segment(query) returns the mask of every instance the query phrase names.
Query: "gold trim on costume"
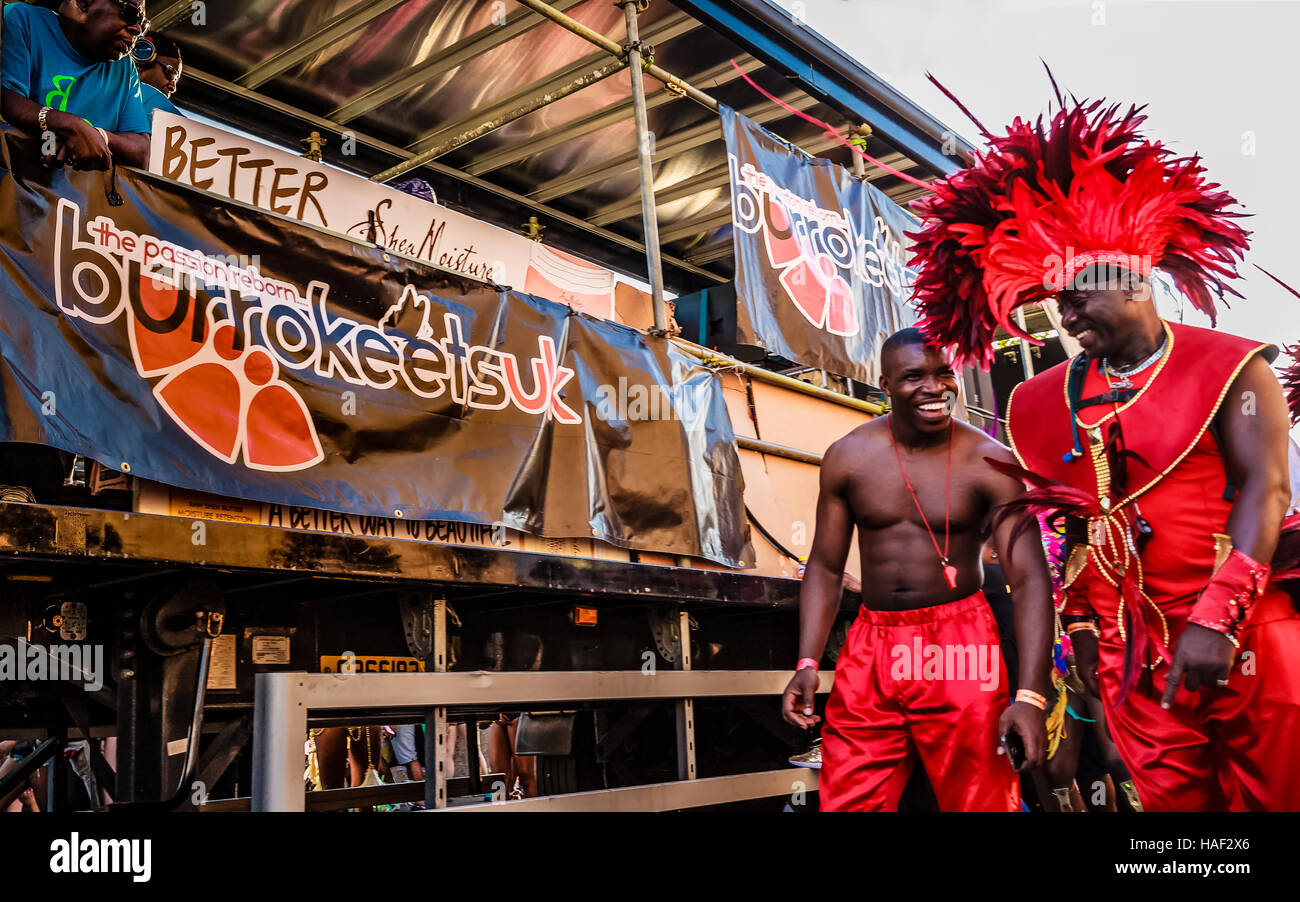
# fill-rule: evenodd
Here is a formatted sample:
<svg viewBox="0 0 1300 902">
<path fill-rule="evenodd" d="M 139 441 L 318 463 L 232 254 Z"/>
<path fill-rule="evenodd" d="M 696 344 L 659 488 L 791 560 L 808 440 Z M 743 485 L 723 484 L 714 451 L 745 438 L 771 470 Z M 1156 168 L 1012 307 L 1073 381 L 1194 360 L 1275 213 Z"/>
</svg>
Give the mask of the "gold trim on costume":
<svg viewBox="0 0 1300 902">
<path fill-rule="evenodd" d="M 1022 467 L 1029 470 L 1027 462 L 1017 449 L 1013 431 L 1011 427 L 1011 416 L 1015 395 L 1018 390 L 1023 383 L 1016 384 L 1008 398 L 1006 417 L 1007 425 L 1006 432 L 1011 449 Z"/>
<path fill-rule="evenodd" d="M 1225 382 L 1218 398 L 1212 408 L 1210 414 L 1187 446 L 1172 463 L 1141 488 L 1121 500 L 1115 505 L 1117 509 L 1131 502 L 1151 488 L 1172 471 L 1194 448 L 1221 408 L 1223 401 L 1235 380 L 1247 363 L 1263 350 L 1272 346 L 1267 343 L 1261 343 L 1246 353 Z"/>
<path fill-rule="evenodd" d="M 1215 559 L 1211 576 L 1213 577 L 1227 560 L 1231 554 L 1233 549 L 1233 541 L 1230 535 L 1219 533 L 1214 533 L 1213 535 L 1215 546 Z"/>
<path fill-rule="evenodd" d="M 1069 588 L 1075 581 L 1087 564 L 1087 544 L 1076 544 L 1072 549 L 1064 569 L 1063 580 L 1063 588 Z"/>
</svg>

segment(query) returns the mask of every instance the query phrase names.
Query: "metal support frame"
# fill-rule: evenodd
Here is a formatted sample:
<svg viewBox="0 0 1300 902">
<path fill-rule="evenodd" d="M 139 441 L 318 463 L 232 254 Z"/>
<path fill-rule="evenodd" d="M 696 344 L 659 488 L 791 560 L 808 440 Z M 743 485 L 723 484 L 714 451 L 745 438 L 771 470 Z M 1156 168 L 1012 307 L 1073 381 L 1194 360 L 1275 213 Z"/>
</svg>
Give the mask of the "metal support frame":
<svg viewBox="0 0 1300 902">
<path fill-rule="evenodd" d="M 129 573 L 153 569 L 158 565 L 220 570 L 262 571 L 264 579 L 289 572 L 304 580 L 342 578 L 363 586 L 338 591 L 328 582 L 318 582 L 321 591 L 337 597 L 365 592 L 394 591 L 416 586 L 454 585 L 462 589 L 592 594 L 596 597 L 656 599 L 751 608 L 788 608 L 797 603 L 797 581 L 733 570 L 705 570 L 378 537 L 340 537 L 300 530 L 211 521 L 206 524 L 208 545 L 193 546 L 187 530 L 178 530 L 176 517 L 13 503 L 0 505 L 0 561 L 28 560 L 55 574 L 63 566 L 105 565 Z M 119 724 L 131 720 L 128 709 L 137 702 L 136 677 L 123 675 L 118 685 Z M 76 529 L 86 548 L 77 552 L 59 551 L 54 544 L 55 534 L 72 535 Z M 824 392 L 826 398 L 851 405 L 861 402 Z M 136 672 L 126 657 L 117 657 L 114 665 Z"/>
<path fill-rule="evenodd" d="M 694 708 L 694 699 L 684 698 L 676 702 L 675 708 L 677 741 L 678 773 L 679 780 L 694 780 L 696 776 L 696 762 Z M 676 670 L 680 672 L 692 672 L 692 663 L 690 629 L 690 613 L 683 609 L 677 612 L 679 623 L 680 649 L 674 664 Z"/>
<path fill-rule="evenodd" d="M 712 190 L 718 190 L 728 187 L 728 164 L 722 164 L 676 183 L 671 186 L 655 192 L 656 204 L 666 204 Z M 641 212 L 641 205 L 638 199 L 616 201 L 599 208 L 588 218 L 588 222 L 598 226 L 603 226 L 629 218 Z"/>
<path fill-rule="evenodd" d="M 729 164 L 723 163 L 698 174 L 656 191 L 656 202 L 660 205 L 691 197 L 707 191 L 727 188 L 729 184 Z M 640 212 L 640 203 L 635 200 L 621 200 L 598 208 L 586 221 L 597 226 L 604 226 L 630 217 Z M 799 146 L 803 151 L 811 156 L 840 145 L 839 140 L 828 137 L 819 137 Z M 891 165 L 900 164 L 897 168 L 906 168 L 913 164 L 900 154 L 892 154 L 883 161 Z M 888 174 L 882 169 L 874 168 L 867 180 Z M 476 167 L 470 166 L 472 172 Z"/>
<path fill-rule="evenodd" d="M 428 811 L 447 807 L 447 767 L 449 763 L 446 745 L 447 721 L 447 710 L 445 706 L 437 706 L 425 712 L 425 762 L 429 765 L 425 783 L 425 806 Z M 432 663 L 434 673 L 445 673 L 447 668 L 447 605 L 445 597 L 439 597 L 434 602 L 433 645 Z"/>
<path fill-rule="evenodd" d="M 299 694 L 306 686 L 306 674 L 260 673 L 256 677 L 253 748 L 253 811 L 304 811 L 304 788 L 301 774 L 303 765 L 301 740 L 307 733 L 307 709 Z M 279 677 L 297 678 L 293 683 Z"/>
<path fill-rule="evenodd" d="M 731 202 L 729 197 L 725 208 L 711 212 L 695 218 L 686 220 L 666 229 L 660 234 L 665 242 L 671 242 L 694 235 L 705 235 L 731 224 L 732 220 Z"/>
<path fill-rule="evenodd" d="M 881 415 L 884 411 L 881 405 L 843 395 L 797 379 L 740 361 L 699 345 L 677 338 L 672 341 L 678 349 L 697 358 L 706 365 L 716 369 L 733 371 L 763 382 L 803 393 L 827 401 L 875 415 Z"/>
<path fill-rule="evenodd" d="M 381 106 L 429 84 L 437 77 L 517 37 L 540 23 L 541 17 L 532 10 L 513 10 L 500 25 L 491 25 L 475 32 L 448 46 L 437 51 L 429 58 L 402 71 L 402 76 L 377 85 L 365 93 L 336 107 L 330 114 L 330 118 L 339 123 L 347 123 Z M 586 0 L 557 0 L 557 8 L 568 9 Z"/>
<path fill-rule="evenodd" d="M 803 768 L 789 768 L 780 770 L 585 792 L 571 794 L 459 806 L 446 812 L 530 812 L 655 811 L 667 811 L 813 792 L 818 790 L 818 771 Z"/>
<path fill-rule="evenodd" d="M 542 203 L 570 194 L 611 177 L 635 169 L 638 159 L 637 152 L 628 152 L 613 159 L 598 168 L 559 177 L 540 184 L 528 195 Z M 665 140 L 656 142 L 655 152 L 662 157 L 673 155 L 723 139 L 720 121 L 714 116 L 700 123 L 678 131 Z M 738 112 L 759 124 L 791 115 L 787 110 L 764 99 Z M 793 89 L 778 96 L 796 110 L 804 110 L 817 104 L 817 100 Z"/>
<path fill-rule="evenodd" d="M 246 714 L 226 723 L 211 741 L 200 762 L 198 770 L 198 779 L 209 789 L 215 786 L 248 743 L 253 733 L 252 714 Z"/>
<path fill-rule="evenodd" d="M 429 161 L 436 159 L 501 127 L 620 72 L 628 65 L 622 60 L 610 60 L 571 79 L 526 100 L 522 104 L 493 115 L 470 128 L 453 135 L 411 158 L 372 177 L 373 181 L 384 183 Z"/>
<path fill-rule="evenodd" d="M 446 807 L 446 775 L 444 769 L 446 754 L 445 744 L 447 720 L 445 707 L 436 707 L 427 710 L 424 721 L 425 760 L 429 765 L 424 783 L 424 805 L 427 810 L 434 810 Z M 254 810 L 258 810 L 257 806 L 257 794 L 255 789 L 254 794 Z"/>
<path fill-rule="evenodd" d="M 55 735 L 46 739 L 13 770 L 0 780 L 0 811 L 5 810 L 26 789 L 28 779 L 39 769 L 61 753 L 67 738 L 62 735 Z M 52 764 L 50 771 L 56 770 Z"/>
<path fill-rule="evenodd" d="M 330 811 L 423 801 L 425 781 L 420 780 L 307 792 L 305 796 L 305 811 Z M 210 800 L 202 803 L 197 810 L 201 812 L 245 812 L 253 810 L 251 797 L 245 796 L 237 798 Z M 481 795 L 481 789 L 474 786 L 468 777 L 453 777 L 448 780 L 448 801 L 459 797 Z M 484 775 L 492 781 L 502 781 L 505 775 L 500 773 Z"/>
<path fill-rule="evenodd" d="M 630 671 L 536 672 L 487 672 L 392 674 L 310 674 L 298 672 L 261 673 L 256 676 L 253 754 L 253 811 L 304 811 L 302 744 L 311 710 L 338 713 L 379 708 L 428 710 L 432 707 L 500 705 L 520 706 L 555 703 L 766 695 L 780 695 L 788 681 L 788 671 L 657 671 L 648 675 L 639 669 Z M 820 674 L 819 694 L 830 691 L 834 673 Z"/>
<path fill-rule="evenodd" d="M 237 81 L 248 88 L 256 88 L 316 54 L 330 49 L 350 34 L 402 4 L 406 0 L 365 0 L 351 6 L 313 32 L 306 38 L 263 60 L 243 74 Z"/>
<path fill-rule="evenodd" d="M 902 183 L 885 192 L 889 199 L 900 206 L 905 207 L 913 200 L 933 193 L 929 190 L 916 187 L 908 183 Z"/>
<path fill-rule="evenodd" d="M 545 132 L 528 140 L 511 144 L 476 158 L 465 167 L 465 171 L 476 176 L 496 170 L 615 123 L 625 121 L 634 111 L 633 100 L 629 97 L 574 120 L 563 126 Z M 696 78 L 716 86 L 728 83 L 740 77 L 729 61 L 697 74 Z M 665 87 L 646 96 L 647 109 L 653 109 L 679 99 L 680 95 Z M 746 74 L 762 67 L 761 63 L 746 54 L 736 59 L 736 63 Z M 634 202 L 631 215 L 640 211 L 639 204 Z"/>
<path fill-rule="evenodd" d="M 485 107 L 473 109 L 459 119 L 426 132 L 411 142 L 407 147 L 416 156 L 372 178 L 377 181 L 388 181 L 419 165 L 454 148 L 441 149 L 463 134 L 477 133 L 473 137 L 479 137 L 507 123 L 561 99 L 616 72 L 628 63 L 627 54 L 620 52 L 611 58 L 607 53 L 597 52 L 580 58 L 548 76 L 521 87 Z M 684 14 L 677 13 L 656 24 L 649 38 L 662 43 L 699 27 L 699 23 Z"/>
<path fill-rule="evenodd" d="M 653 184 L 652 134 L 649 129 L 648 116 L 643 78 L 643 62 L 637 17 L 639 0 L 623 0 L 627 32 L 626 57 L 629 70 L 633 103 L 644 243 L 646 247 L 647 270 L 652 299 L 654 328 L 656 333 L 663 334 L 667 331 L 667 315 L 665 302 L 658 222 Z"/>
<path fill-rule="evenodd" d="M 591 29 L 541 0 L 516 0 L 522 5 L 534 10 L 542 15 L 615 56 L 621 56 L 625 50 L 610 39 Z M 645 73 L 667 85 L 669 89 L 689 98 L 715 112 L 720 108 L 717 100 L 658 66 L 652 63 L 645 66 Z M 629 41 L 636 41 L 629 30 Z"/>
<path fill-rule="evenodd" d="M 729 234 L 725 236 L 718 236 L 717 240 L 702 245 L 699 250 L 692 251 L 686 255 L 691 261 L 700 265 L 706 265 L 724 259 L 732 257 L 734 253 L 733 237 Z"/>
<path fill-rule="evenodd" d="M 60 731 L 54 753 L 50 756 L 46 773 L 46 798 L 45 813 L 65 813 L 67 809 L 68 772 L 71 768 L 65 757 L 67 743 L 66 732 Z"/>
<path fill-rule="evenodd" d="M 1026 380 L 1034 377 L 1034 371 L 1031 357 L 1032 351 L 1030 342 L 1022 337 L 1019 341 L 1023 373 Z M 1027 330 L 1025 314 L 1023 308 L 1017 308 L 1015 312 L 1017 323 L 1022 332 Z"/>
<path fill-rule="evenodd" d="M 702 245 L 696 250 L 690 252 L 686 255 L 691 261 L 701 265 L 705 265 L 734 256 L 734 245 L 732 235 L 728 234 L 724 236 L 717 236 L 715 240 Z"/>
<path fill-rule="evenodd" d="M 165 30 L 180 21 L 193 11 L 193 0 L 175 0 L 170 4 L 164 7 L 154 15 L 150 16 L 152 30 L 156 32 Z"/>
<path fill-rule="evenodd" d="M 739 448 L 803 463 L 820 466 L 823 457 L 817 454 L 766 441 L 741 436 L 737 436 L 736 441 Z"/>
</svg>

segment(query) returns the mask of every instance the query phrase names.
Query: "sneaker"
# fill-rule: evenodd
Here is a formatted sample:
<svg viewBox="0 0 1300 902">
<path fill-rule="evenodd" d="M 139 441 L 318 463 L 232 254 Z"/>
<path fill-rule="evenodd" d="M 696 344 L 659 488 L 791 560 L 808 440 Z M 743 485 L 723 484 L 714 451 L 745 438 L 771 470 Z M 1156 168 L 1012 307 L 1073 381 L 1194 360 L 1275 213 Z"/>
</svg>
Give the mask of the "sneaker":
<svg viewBox="0 0 1300 902">
<path fill-rule="evenodd" d="M 819 739 L 815 741 L 810 749 L 804 753 L 792 756 L 788 759 L 789 763 L 796 766 L 814 769 L 820 769 L 822 765 L 822 741 Z"/>
<path fill-rule="evenodd" d="M 0 485 L 0 503 L 36 503 L 36 498 L 30 488 L 23 486 Z"/>
</svg>

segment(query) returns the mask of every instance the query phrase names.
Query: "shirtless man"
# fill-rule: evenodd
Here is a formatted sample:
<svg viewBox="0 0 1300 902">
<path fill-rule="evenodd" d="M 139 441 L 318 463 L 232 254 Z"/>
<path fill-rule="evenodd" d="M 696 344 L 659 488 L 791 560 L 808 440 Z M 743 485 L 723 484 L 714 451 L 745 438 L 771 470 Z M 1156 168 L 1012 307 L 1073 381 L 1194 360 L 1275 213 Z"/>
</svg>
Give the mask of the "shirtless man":
<svg viewBox="0 0 1300 902">
<path fill-rule="evenodd" d="M 818 664 L 839 606 L 842 573 L 855 526 L 858 530 L 864 604 L 837 662 L 834 687 L 827 703 L 819 791 L 822 810 L 893 810 L 918 756 L 934 788 L 941 810 L 1020 810 L 1018 776 L 1001 753 L 1018 743 L 998 740 L 1015 732 L 1024 748 L 1023 771 L 1041 764 L 1045 754 L 1044 697 L 1049 675 L 1052 621 L 1050 578 L 1037 533 L 1026 531 L 1011 546 L 1011 517 L 993 535 L 1014 597 L 1021 691 L 1007 708 L 1007 678 L 994 617 L 982 593 L 981 555 L 989 511 L 1023 493 L 1019 482 L 990 468 L 985 457 L 1016 463 L 1011 451 L 976 429 L 950 417 L 957 379 L 947 360 L 915 329 L 906 329 L 888 338 L 881 351 L 882 386 L 891 398 L 892 413 L 859 427 L 829 448 L 822 463 L 815 537 L 801 588 L 800 662 L 782 698 L 783 713 L 788 722 L 807 729 L 821 720 L 813 711 Z"/>
</svg>

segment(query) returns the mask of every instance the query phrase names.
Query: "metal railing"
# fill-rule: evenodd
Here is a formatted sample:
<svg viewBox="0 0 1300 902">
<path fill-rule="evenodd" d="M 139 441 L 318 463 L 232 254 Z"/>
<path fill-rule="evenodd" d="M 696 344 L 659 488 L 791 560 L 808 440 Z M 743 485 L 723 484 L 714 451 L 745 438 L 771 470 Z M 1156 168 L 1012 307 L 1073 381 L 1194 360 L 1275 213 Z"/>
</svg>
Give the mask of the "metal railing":
<svg viewBox="0 0 1300 902">
<path fill-rule="evenodd" d="M 683 702 L 695 698 L 780 695 L 790 678 L 789 671 L 630 671 L 416 673 L 412 674 L 313 674 L 298 672 L 261 673 L 256 676 L 254 721 L 252 810 L 257 811 L 303 811 L 305 806 L 303 741 L 307 734 L 309 713 L 337 713 L 408 708 L 426 711 L 426 739 L 434 753 L 426 772 L 426 805 L 430 808 L 446 808 L 446 781 L 441 744 L 448 706 L 510 706 L 526 710 L 528 706 L 570 702 L 603 702 L 662 699 Z M 499 804 L 503 809 L 538 808 L 593 810 L 660 806 L 687 807 L 781 794 L 795 772 L 785 770 L 594 792 Z M 834 674 L 821 674 L 820 693 L 829 692 Z M 693 744 L 693 735 L 683 735 L 678 742 Z"/>
</svg>

